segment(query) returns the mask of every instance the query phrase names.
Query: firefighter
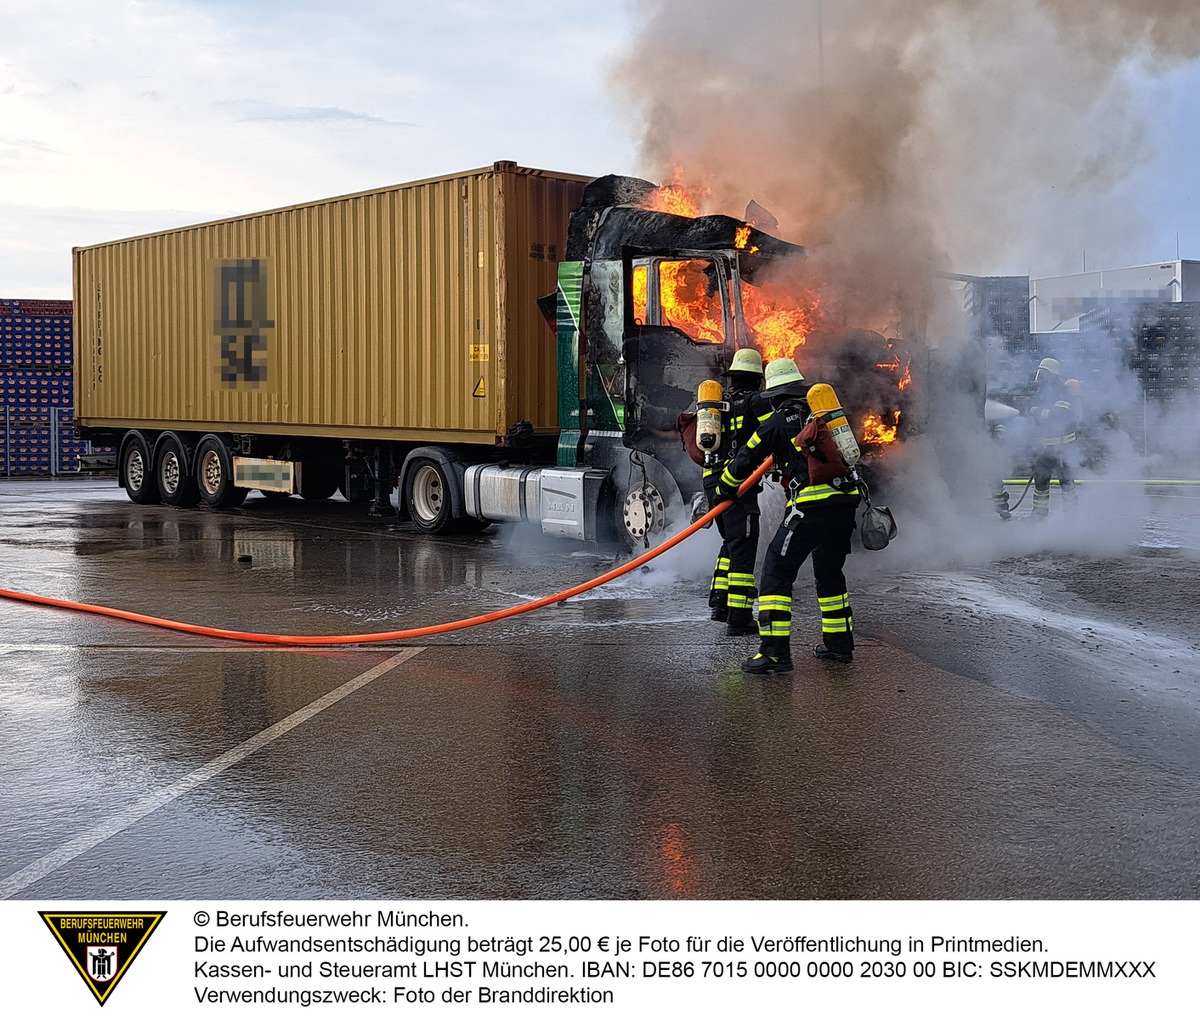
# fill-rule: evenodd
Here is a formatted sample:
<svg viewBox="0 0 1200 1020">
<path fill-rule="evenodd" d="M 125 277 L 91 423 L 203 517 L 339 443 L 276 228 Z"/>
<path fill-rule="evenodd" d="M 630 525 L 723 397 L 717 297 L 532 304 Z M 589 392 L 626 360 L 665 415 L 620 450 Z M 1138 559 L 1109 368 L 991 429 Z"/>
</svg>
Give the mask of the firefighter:
<svg viewBox="0 0 1200 1020">
<path fill-rule="evenodd" d="M 843 569 L 853 533 L 860 496 L 857 475 L 842 462 L 825 424 L 812 416 L 805 397 L 809 387 L 792 359 L 775 359 L 766 366 L 764 392 L 775 408 L 722 472 L 716 496 L 727 499 L 769 454 L 788 481 L 788 504 L 783 520 L 768 547 L 759 586 L 759 651 L 741 666 L 746 673 L 761 674 L 791 671 L 792 588 L 801 565 L 811 552 L 817 597 L 822 623 L 822 640 L 813 650 L 817 658 L 842 662 L 852 662 L 854 645 L 851 608 Z M 812 483 L 808 459 L 802 449 L 822 428 L 830 457 L 837 458 L 837 477 L 828 482 Z"/>
<path fill-rule="evenodd" d="M 759 485 L 715 519 L 722 540 L 710 586 L 709 599 L 712 620 L 727 622 L 726 635 L 739 636 L 759 633 L 752 614 L 755 596 L 754 573 L 760 530 Z M 714 493 L 724 467 L 771 411 L 770 403 L 760 391 L 763 383 L 763 365 L 760 353 L 751 347 L 737 350 L 726 373 L 727 385 L 724 398 L 729 408 L 721 414 L 721 435 L 716 457 L 704 467 L 703 486 L 710 505 L 717 505 Z"/>
<path fill-rule="evenodd" d="M 997 513 L 1001 520 L 1007 521 L 1013 517 L 1009 501 L 1011 496 L 1005 487 L 1004 476 L 1002 475 L 993 481 L 991 499 L 993 508 Z M 996 420 L 989 425 L 989 432 L 992 440 L 1003 447 L 1007 446 L 1007 426 L 1003 420 Z"/>
<path fill-rule="evenodd" d="M 1063 379 L 1060 362 L 1053 358 L 1045 358 L 1040 363 L 1034 379 L 1037 390 L 1028 412 L 1037 434 L 1032 473 L 1034 486 L 1032 511 L 1035 518 L 1045 519 L 1049 512 L 1051 478 L 1057 477 L 1065 500 L 1074 500 L 1075 494 L 1074 463 L 1076 435 L 1076 416 L 1070 392 Z"/>
</svg>

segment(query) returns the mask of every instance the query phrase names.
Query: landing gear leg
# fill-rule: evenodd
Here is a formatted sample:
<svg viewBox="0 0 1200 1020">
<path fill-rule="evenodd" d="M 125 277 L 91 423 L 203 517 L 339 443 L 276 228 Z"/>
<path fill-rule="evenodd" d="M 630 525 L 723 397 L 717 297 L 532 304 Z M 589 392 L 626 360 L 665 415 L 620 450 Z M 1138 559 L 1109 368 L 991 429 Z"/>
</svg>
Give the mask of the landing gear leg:
<svg viewBox="0 0 1200 1020">
<path fill-rule="evenodd" d="M 391 492 L 394 486 L 395 479 L 392 456 L 390 448 L 379 446 L 374 450 L 374 498 L 369 512 L 371 516 L 396 516 L 397 512 L 391 501 Z"/>
</svg>

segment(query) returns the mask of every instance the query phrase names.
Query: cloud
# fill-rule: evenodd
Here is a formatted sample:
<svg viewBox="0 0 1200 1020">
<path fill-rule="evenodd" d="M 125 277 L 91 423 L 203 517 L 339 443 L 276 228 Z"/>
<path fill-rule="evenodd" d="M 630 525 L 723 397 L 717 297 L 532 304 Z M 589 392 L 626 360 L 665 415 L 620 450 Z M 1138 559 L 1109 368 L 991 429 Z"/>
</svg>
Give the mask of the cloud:
<svg viewBox="0 0 1200 1020">
<path fill-rule="evenodd" d="M 400 5 L 371 0 L 349 4 L 320 0 L 287 5 L 243 0 L 108 0 L 43 0 L 7 7 L 0 53 L 0 200 L 28 210 L 144 211 L 156 230 L 183 225 L 169 210 L 195 210 L 200 218 L 254 212 L 512 160 L 529 166 L 586 174 L 636 171 L 632 139 L 604 83 L 605 64 L 627 33 L 627 17 L 620 5 L 575 9 L 541 0 L 517 0 L 504 6 L 460 0 L 418 0 Z M 35 285 L 70 295 L 69 246 L 83 243 L 97 221 L 84 218 L 68 237 L 56 270 Z M 0 279 L 30 279 L 29 270 L 0 251 Z M 34 229 L 40 218 L 32 211 L 18 221 Z M 40 248 L 43 236 L 26 241 Z"/>
<path fill-rule="evenodd" d="M 316 107 L 296 106 L 288 107 L 265 103 L 242 103 L 228 102 L 222 105 L 230 107 L 237 123 L 256 122 L 299 123 L 345 123 L 376 124 L 403 127 L 416 127 L 415 123 L 399 121 L 337 107 Z"/>
</svg>

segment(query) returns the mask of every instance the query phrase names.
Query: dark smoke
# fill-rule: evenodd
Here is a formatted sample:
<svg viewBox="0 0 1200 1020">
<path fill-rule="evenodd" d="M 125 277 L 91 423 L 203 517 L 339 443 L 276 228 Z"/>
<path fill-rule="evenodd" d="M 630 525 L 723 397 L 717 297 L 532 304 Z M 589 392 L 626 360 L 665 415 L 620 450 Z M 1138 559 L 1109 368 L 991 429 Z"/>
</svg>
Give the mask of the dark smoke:
<svg viewBox="0 0 1200 1020">
<path fill-rule="evenodd" d="M 1149 260 L 1140 247 L 1148 229 L 1117 193 L 1149 160 L 1138 84 L 1200 56 L 1200 24 L 1194 0 L 746 0 L 648 0 L 635 8 L 640 27 L 632 48 L 614 71 L 614 83 L 640 115 L 644 177 L 698 185 L 710 196 L 702 211 L 741 215 L 752 199 L 778 219 L 777 235 L 805 247 L 808 269 L 822 288 L 825 326 L 862 328 L 938 348 L 945 364 L 970 363 L 971 351 L 946 351 L 962 337 L 961 288 L 931 285 L 939 272 L 995 276 L 1043 276 L 1077 271 L 1082 250 L 1093 264 L 1126 265 Z M 983 394 L 972 387 L 944 384 L 927 393 L 954 438 L 953 450 L 918 443 L 903 451 L 907 476 L 921 480 L 899 555 L 952 556 L 986 541 L 976 523 L 968 523 L 958 544 L 947 540 L 959 524 L 970 521 L 1005 464 L 982 428 L 972 428 Z M 1095 533 L 1079 526 L 1056 539 L 1095 543 Z M 1115 538 L 1111 517 L 1098 516 L 1095 531 Z"/>
<path fill-rule="evenodd" d="M 930 271 L 1044 275 L 1076 269 L 1080 250 L 1123 252 L 1140 227 L 1110 196 L 1143 163 L 1145 151 L 1133 79 L 1191 60 L 1200 52 L 1200 23 L 1193 0 L 828 0 L 731 3 L 727 0 L 652 0 L 637 7 L 641 31 L 613 78 L 644 119 L 642 172 L 661 181 L 681 170 L 684 180 L 710 190 L 710 211 L 740 215 L 752 198 L 780 219 L 779 234 L 806 247 L 828 281 L 834 306 L 848 325 L 919 336 L 930 322 Z"/>
</svg>

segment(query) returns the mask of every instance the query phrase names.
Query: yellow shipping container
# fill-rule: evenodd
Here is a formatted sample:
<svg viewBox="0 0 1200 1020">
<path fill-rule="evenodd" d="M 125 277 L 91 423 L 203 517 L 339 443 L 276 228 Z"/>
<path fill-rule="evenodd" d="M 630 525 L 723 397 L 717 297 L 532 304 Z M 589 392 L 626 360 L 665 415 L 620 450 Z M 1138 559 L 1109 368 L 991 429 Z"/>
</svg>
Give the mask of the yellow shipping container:
<svg viewBox="0 0 1200 1020">
<path fill-rule="evenodd" d="M 502 161 L 491 167 L 74 250 L 76 420 L 86 428 L 182 430 L 495 445 L 517 421 L 529 421 L 539 433 L 558 429 L 556 341 L 535 301 L 556 288 L 558 261 L 564 257 L 569 213 L 579 205 L 588 178 L 529 169 Z"/>
</svg>

